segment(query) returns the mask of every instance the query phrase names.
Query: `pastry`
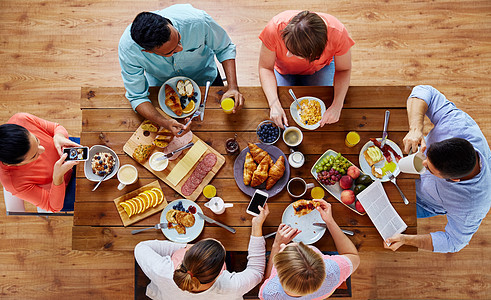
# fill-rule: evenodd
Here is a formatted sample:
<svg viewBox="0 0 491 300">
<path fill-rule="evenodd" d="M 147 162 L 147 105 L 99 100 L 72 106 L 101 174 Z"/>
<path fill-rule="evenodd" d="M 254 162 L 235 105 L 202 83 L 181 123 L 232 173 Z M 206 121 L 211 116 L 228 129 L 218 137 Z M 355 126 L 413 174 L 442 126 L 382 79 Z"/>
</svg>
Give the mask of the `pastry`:
<svg viewBox="0 0 491 300">
<path fill-rule="evenodd" d="M 371 166 L 384 159 L 383 158 L 382 151 L 376 146 L 371 146 L 367 148 L 368 149 L 363 153 L 366 160 L 370 167 Z"/>
<path fill-rule="evenodd" d="M 313 211 L 316 207 L 320 206 L 320 202 L 312 201 L 302 199 L 293 203 L 294 214 L 298 216 L 302 216 L 307 214 Z"/>
<path fill-rule="evenodd" d="M 138 162 L 142 164 L 147 160 L 155 146 L 153 145 L 140 145 L 136 147 L 132 155 L 133 158 Z"/>
<path fill-rule="evenodd" d="M 192 227 L 195 223 L 195 218 L 193 214 L 180 211 L 177 215 L 176 217 L 177 223 L 186 227 Z"/>
<path fill-rule="evenodd" d="M 168 146 L 169 142 L 172 141 L 172 140 L 174 136 L 170 135 L 157 135 L 152 143 L 156 146 L 160 148 L 164 148 Z"/>
<path fill-rule="evenodd" d="M 168 85 L 165 85 L 165 105 L 174 112 L 177 116 L 181 116 L 183 112 L 182 113 L 182 108 L 180 102 L 180 100 L 177 94 L 174 90 L 173 88 Z"/>
<path fill-rule="evenodd" d="M 149 120 L 145 120 L 141 125 L 141 128 L 146 131 L 155 132 L 157 132 L 159 128 L 159 126 Z"/>
<path fill-rule="evenodd" d="M 253 174 L 257 167 L 257 165 L 254 161 L 250 153 L 248 151 L 246 154 L 244 165 L 243 180 L 245 185 L 249 185 L 251 182 Z"/>
<path fill-rule="evenodd" d="M 256 145 L 252 143 L 248 143 L 248 146 L 253 159 L 254 159 L 255 162 L 259 164 L 263 159 L 265 156 L 269 156 L 269 154 L 264 150 L 260 148 Z"/>
<path fill-rule="evenodd" d="M 252 188 L 253 187 L 257 187 L 258 186 L 267 180 L 268 176 L 268 170 L 270 165 L 271 159 L 269 155 L 266 155 L 260 163 L 255 171 L 253 172 L 253 176 L 250 184 Z"/>
<path fill-rule="evenodd" d="M 283 175 L 285 171 L 285 160 L 283 156 L 280 156 L 276 162 L 270 169 L 268 175 L 266 186 L 267 190 L 271 189 L 276 183 Z"/>
<path fill-rule="evenodd" d="M 166 214 L 166 220 L 170 223 L 177 223 L 176 216 L 178 211 L 174 209 L 169 210 Z"/>
</svg>

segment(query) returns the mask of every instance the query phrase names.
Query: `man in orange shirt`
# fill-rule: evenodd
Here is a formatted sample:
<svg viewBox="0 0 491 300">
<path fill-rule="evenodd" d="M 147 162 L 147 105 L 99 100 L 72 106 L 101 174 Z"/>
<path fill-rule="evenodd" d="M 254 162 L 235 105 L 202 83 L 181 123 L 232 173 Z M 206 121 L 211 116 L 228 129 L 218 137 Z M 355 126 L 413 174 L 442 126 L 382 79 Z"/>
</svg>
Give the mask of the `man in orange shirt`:
<svg viewBox="0 0 491 300">
<path fill-rule="evenodd" d="M 259 63 L 259 74 L 262 87 L 270 107 L 270 118 L 280 127 L 288 126 L 286 115 L 280 104 L 276 86 L 295 85 L 334 85 L 334 97 L 332 105 L 326 110 L 321 120 L 321 126 L 338 122 L 346 94 L 349 86 L 351 69 L 351 54 L 350 49 L 354 44 L 343 24 L 334 17 L 324 13 L 315 13 L 307 11 L 295 11 L 291 10 L 280 13 L 271 19 L 259 36 L 262 42 Z"/>
<path fill-rule="evenodd" d="M 0 181 L 5 189 L 17 197 L 29 202 L 45 210 L 55 212 L 62 210 L 64 204 L 65 192 L 66 187 L 72 175 L 72 168 L 79 163 L 75 161 L 65 161 L 67 154 L 63 154 L 63 147 L 80 147 L 80 145 L 69 140 L 67 129 L 56 123 L 50 122 L 26 113 L 18 113 L 11 117 L 8 123 L 0 126 L 0 169 Z"/>
</svg>

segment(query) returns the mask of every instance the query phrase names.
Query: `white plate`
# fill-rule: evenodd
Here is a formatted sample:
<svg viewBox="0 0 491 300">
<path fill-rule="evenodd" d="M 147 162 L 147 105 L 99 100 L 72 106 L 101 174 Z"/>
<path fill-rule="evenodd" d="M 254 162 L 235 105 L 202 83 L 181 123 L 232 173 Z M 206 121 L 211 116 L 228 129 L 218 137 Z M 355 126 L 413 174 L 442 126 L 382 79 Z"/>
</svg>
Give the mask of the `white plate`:
<svg viewBox="0 0 491 300">
<path fill-rule="evenodd" d="M 159 91 L 158 97 L 158 101 L 161 108 L 166 114 L 173 118 L 185 118 L 193 114 L 199 107 L 201 100 L 201 95 L 199 87 L 193 80 L 187 77 L 182 76 L 178 76 L 170 79 L 165 82 L 161 87 Z M 184 113 L 180 116 L 177 116 L 170 108 L 165 105 L 165 85 L 167 84 L 173 88 L 177 92 L 176 84 L 180 80 L 190 80 L 193 86 L 195 92 L 197 92 L 195 107 L 192 111 L 188 113 Z M 187 100 L 186 105 L 191 101 L 192 100 Z M 177 94 L 179 97 L 181 95 Z"/>
<path fill-rule="evenodd" d="M 346 204 L 341 201 L 341 192 L 344 190 L 340 187 L 339 182 L 337 182 L 333 185 L 326 185 L 320 182 L 317 178 L 317 172 L 315 168 L 316 165 L 324 158 L 330 156 L 335 156 L 338 154 L 336 151 L 329 149 L 315 162 L 311 170 L 312 175 L 324 189 L 328 191 L 333 197 L 343 204 L 348 207 L 355 212 L 361 215 L 363 215 L 366 213 L 361 213 L 357 211 L 355 206 L 356 200 L 353 204 L 349 205 Z M 351 161 L 347 160 L 353 165 L 354 165 Z M 354 186 L 350 189 L 354 189 L 355 184 Z"/>
<path fill-rule="evenodd" d="M 181 243 L 187 243 L 192 241 L 198 237 L 201 233 L 204 227 L 205 221 L 195 213 L 195 224 L 191 227 L 186 227 L 186 234 L 179 234 L 174 228 L 170 229 L 166 227 L 161 229 L 166 238 L 174 242 Z M 197 212 L 203 213 L 200 207 L 197 203 L 186 199 L 178 199 L 173 201 L 166 206 L 162 212 L 160 220 L 161 223 L 168 223 L 166 217 L 166 213 L 170 210 L 181 200 L 183 205 L 186 209 L 191 205 L 195 207 Z"/>
<path fill-rule="evenodd" d="M 372 141 L 368 141 L 363 147 L 360 152 L 359 157 L 359 161 L 361 169 L 364 173 L 369 175 L 373 180 L 378 179 L 372 174 L 371 169 L 365 158 L 363 153 L 365 152 L 367 148 L 374 145 Z M 398 154 L 402 157 L 403 155 L 401 150 L 398 145 L 389 139 L 387 139 L 386 144 L 392 147 L 395 151 Z M 393 153 L 389 152 L 392 158 L 392 161 L 396 163 L 396 168 L 393 174 L 396 178 L 400 173 L 399 166 L 393 154 Z M 381 161 L 375 164 L 375 167 L 381 168 L 385 165 L 386 161 L 385 157 Z M 381 182 L 385 182 L 389 181 L 388 175 L 384 175 L 380 180 Z M 381 141 L 381 138 L 377 138 L 378 141 Z"/>
<path fill-rule="evenodd" d="M 297 124 L 304 129 L 313 130 L 317 129 L 320 125 L 320 120 L 316 123 L 312 125 L 308 125 L 304 124 L 303 123 L 298 112 L 297 106 L 295 101 L 294 100 L 290 106 L 290 112 L 292 117 Z M 309 96 L 305 96 L 307 97 L 302 97 L 298 99 L 299 104 L 302 100 L 313 100 L 317 101 L 320 105 L 321 109 L 321 119 L 326 110 L 326 107 L 323 101 L 317 98 Z"/>
<path fill-rule="evenodd" d="M 88 159 L 84 163 L 84 169 L 85 177 L 90 181 L 97 182 L 101 180 L 101 176 L 93 173 L 91 164 L 92 160 L 96 153 L 101 152 L 108 152 L 112 155 L 115 160 L 115 164 L 112 171 L 104 180 L 105 182 L 117 174 L 120 164 L 119 159 L 116 153 L 111 149 L 105 146 L 101 145 L 93 145 L 89 150 Z"/>
<path fill-rule="evenodd" d="M 324 223 L 319 212 L 315 210 L 307 214 L 302 216 L 298 216 L 294 214 L 293 203 L 292 203 L 284 210 L 282 217 L 282 223 L 286 224 L 294 228 L 300 229 L 302 232 L 296 236 L 293 240 L 295 242 L 302 242 L 305 244 L 312 244 L 316 242 L 325 234 L 326 228 L 312 225 L 314 223 Z"/>
</svg>

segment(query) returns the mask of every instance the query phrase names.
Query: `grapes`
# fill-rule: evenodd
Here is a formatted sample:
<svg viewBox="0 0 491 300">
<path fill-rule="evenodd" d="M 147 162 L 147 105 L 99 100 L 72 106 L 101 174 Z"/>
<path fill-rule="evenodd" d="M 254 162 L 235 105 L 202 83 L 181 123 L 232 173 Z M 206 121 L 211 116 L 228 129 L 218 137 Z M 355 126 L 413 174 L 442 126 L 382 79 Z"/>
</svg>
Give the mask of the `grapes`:
<svg viewBox="0 0 491 300">
<path fill-rule="evenodd" d="M 333 157 L 333 155 L 327 156 L 323 158 L 315 165 L 315 169 L 317 173 L 317 178 L 322 184 L 327 185 L 333 185 L 340 180 L 341 177 L 347 173 L 347 169 L 352 165 L 348 160 L 339 153 Z"/>
</svg>

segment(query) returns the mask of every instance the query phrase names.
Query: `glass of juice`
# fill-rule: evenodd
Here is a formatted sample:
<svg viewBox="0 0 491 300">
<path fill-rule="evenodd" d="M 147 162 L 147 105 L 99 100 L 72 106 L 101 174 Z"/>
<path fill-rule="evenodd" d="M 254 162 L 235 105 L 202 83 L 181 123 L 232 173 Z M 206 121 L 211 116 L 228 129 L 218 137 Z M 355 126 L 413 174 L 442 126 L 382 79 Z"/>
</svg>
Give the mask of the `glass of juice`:
<svg viewBox="0 0 491 300">
<path fill-rule="evenodd" d="M 203 190 L 203 194 L 206 198 L 210 199 L 216 196 L 216 188 L 212 185 L 206 185 Z"/>
<path fill-rule="evenodd" d="M 325 195 L 324 189 L 321 187 L 314 187 L 311 191 L 311 195 L 312 199 L 323 199 Z"/>
<path fill-rule="evenodd" d="M 222 100 L 221 103 L 222 110 L 227 114 L 231 114 L 233 111 L 235 104 L 234 99 L 230 98 L 226 98 Z"/>
<path fill-rule="evenodd" d="M 359 143 L 360 139 L 360 135 L 355 131 L 351 131 L 346 135 L 345 144 L 348 147 L 353 147 Z"/>
</svg>

